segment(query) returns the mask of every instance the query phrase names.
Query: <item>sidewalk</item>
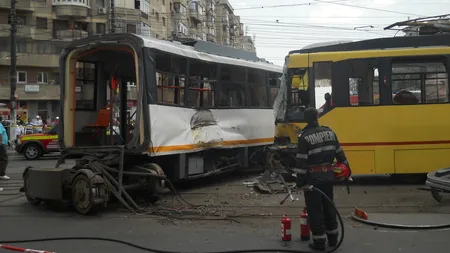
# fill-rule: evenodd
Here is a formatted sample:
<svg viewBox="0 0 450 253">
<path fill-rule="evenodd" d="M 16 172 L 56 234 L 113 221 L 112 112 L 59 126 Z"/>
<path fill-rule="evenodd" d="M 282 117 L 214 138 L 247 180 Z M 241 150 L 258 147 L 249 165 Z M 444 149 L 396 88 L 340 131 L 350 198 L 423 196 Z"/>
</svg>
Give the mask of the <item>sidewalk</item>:
<svg viewBox="0 0 450 253">
<path fill-rule="evenodd" d="M 7 150 L 8 156 L 22 156 L 22 154 L 20 154 L 14 150 L 9 148 Z"/>
</svg>

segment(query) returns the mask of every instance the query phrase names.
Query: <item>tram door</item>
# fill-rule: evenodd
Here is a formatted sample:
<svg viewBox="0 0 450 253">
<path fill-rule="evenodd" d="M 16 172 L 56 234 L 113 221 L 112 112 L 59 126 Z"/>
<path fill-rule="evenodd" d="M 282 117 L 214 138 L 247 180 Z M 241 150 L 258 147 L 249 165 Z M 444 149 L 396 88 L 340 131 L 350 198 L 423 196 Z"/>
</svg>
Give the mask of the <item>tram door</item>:
<svg viewBox="0 0 450 253">
<path fill-rule="evenodd" d="M 110 101 L 110 105 L 112 105 L 112 118 L 110 121 L 110 135 L 110 143 L 117 145 L 125 145 L 129 140 L 130 122 L 130 118 L 128 115 L 128 103 L 127 105 L 128 97 L 128 84 L 133 81 L 128 79 L 124 79 L 116 78 L 116 84 L 112 88 L 110 97 L 113 99 Z"/>
</svg>

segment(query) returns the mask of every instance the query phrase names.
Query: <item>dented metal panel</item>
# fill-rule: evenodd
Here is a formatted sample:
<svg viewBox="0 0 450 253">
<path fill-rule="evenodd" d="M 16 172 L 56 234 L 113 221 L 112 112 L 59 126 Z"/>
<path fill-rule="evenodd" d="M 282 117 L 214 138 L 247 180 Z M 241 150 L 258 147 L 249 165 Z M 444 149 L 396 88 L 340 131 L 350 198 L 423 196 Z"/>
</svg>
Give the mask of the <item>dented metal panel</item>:
<svg viewBox="0 0 450 253">
<path fill-rule="evenodd" d="M 275 129 L 273 113 L 271 109 L 213 109 L 209 110 L 205 109 L 201 110 L 171 106 L 155 105 L 149 105 L 151 118 L 151 131 L 152 146 L 148 148 L 152 156 L 181 153 L 188 153 L 213 148 L 233 148 L 247 146 L 253 146 L 268 145 L 273 143 L 273 137 Z"/>
</svg>

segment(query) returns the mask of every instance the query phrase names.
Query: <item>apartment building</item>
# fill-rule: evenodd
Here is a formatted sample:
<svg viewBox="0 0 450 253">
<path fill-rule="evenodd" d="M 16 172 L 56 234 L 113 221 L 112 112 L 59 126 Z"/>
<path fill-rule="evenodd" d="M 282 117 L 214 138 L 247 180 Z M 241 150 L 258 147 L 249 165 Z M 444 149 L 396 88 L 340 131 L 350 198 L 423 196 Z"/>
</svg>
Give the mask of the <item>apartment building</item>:
<svg viewBox="0 0 450 253">
<path fill-rule="evenodd" d="M 17 39 L 17 81 L 18 113 L 26 112 L 29 118 L 39 115 L 43 118 L 53 118 L 59 115 L 59 98 L 60 94 L 58 61 L 60 52 L 72 40 L 94 35 L 107 33 L 113 29 L 117 32 L 127 32 L 162 39 L 187 40 L 198 39 L 247 50 L 255 51 L 248 41 L 243 39 L 243 25 L 240 21 L 239 16 L 234 15 L 232 5 L 226 0 L 115 0 L 115 17 L 113 23 L 110 10 L 111 0 L 20 0 L 17 4 L 17 18 L 18 22 Z M 0 0 L 0 103 L 9 104 L 9 96 L 10 34 L 8 20 L 10 9 L 10 0 Z"/>
<path fill-rule="evenodd" d="M 239 41 L 240 45 L 243 50 L 252 52 L 256 52 L 256 49 L 253 38 L 250 36 L 241 36 Z"/>
<path fill-rule="evenodd" d="M 59 99 L 60 95 L 59 76 L 59 55 L 63 48 L 72 40 L 106 32 L 110 29 L 113 23 L 109 22 L 110 18 L 108 9 L 110 4 L 109 0 L 20 0 L 17 4 L 17 20 L 18 24 L 17 35 L 17 80 L 18 114 L 25 112 L 30 118 L 39 115 L 43 118 L 53 118 L 59 115 Z M 150 37 L 149 0 L 134 1 L 124 0 L 116 0 L 116 21 L 114 25 L 116 32 L 131 32 Z M 9 85 L 10 47 L 10 34 L 8 20 L 10 9 L 10 0 L 0 0 L 0 103 L 9 104 L 10 89 Z"/>
</svg>

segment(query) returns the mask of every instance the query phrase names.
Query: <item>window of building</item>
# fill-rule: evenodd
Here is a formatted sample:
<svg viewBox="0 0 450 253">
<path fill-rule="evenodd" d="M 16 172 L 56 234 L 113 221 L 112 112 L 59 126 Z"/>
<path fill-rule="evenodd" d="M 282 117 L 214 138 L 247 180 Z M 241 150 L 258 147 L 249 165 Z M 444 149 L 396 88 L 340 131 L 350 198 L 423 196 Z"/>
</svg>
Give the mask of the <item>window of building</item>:
<svg viewBox="0 0 450 253">
<path fill-rule="evenodd" d="M 157 12 L 155 13 L 156 21 L 159 21 L 159 13 Z"/>
<path fill-rule="evenodd" d="M 38 72 L 38 78 L 37 82 L 40 83 L 48 83 L 48 73 L 44 72 Z"/>
<path fill-rule="evenodd" d="M 96 23 L 96 33 L 99 34 L 105 34 L 106 32 L 106 24 L 104 23 Z"/>
<path fill-rule="evenodd" d="M 186 7 L 180 3 L 179 2 L 177 3 L 173 3 L 174 12 L 177 13 L 185 14 L 186 12 Z"/>
<path fill-rule="evenodd" d="M 33 52 L 37 53 L 38 54 L 50 54 L 52 50 L 51 48 L 51 44 L 42 42 L 38 42 L 33 45 L 34 48 Z"/>
<path fill-rule="evenodd" d="M 78 62 L 76 67 L 77 71 L 76 76 L 76 110 L 95 110 L 96 108 L 96 63 Z"/>
<path fill-rule="evenodd" d="M 182 23 L 183 22 L 178 22 L 177 28 L 177 32 L 181 33 L 185 35 L 188 35 L 188 30 L 187 26 Z"/>
<path fill-rule="evenodd" d="M 104 0 L 96 0 L 96 6 L 101 8 L 105 8 L 106 6 L 106 1 Z"/>
<path fill-rule="evenodd" d="M 18 15 L 17 16 L 17 25 L 23 25 L 21 26 L 27 25 L 27 20 L 26 16 Z"/>
<path fill-rule="evenodd" d="M 48 29 L 48 25 L 47 25 L 48 23 L 47 18 L 37 17 L 36 18 L 36 29 L 48 30 L 46 29 Z"/>
<path fill-rule="evenodd" d="M 393 104 L 407 104 L 430 103 L 447 103 L 449 92 L 447 71 L 444 63 L 439 61 L 424 61 L 419 59 L 415 61 L 408 60 L 406 61 L 394 61 L 392 64 L 392 74 L 391 78 L 392 84 Z"/>
<path fill-rule="evenodd" d="M 219 100 L 218 98 L 219 107 L 241 107 L 246 105 L 246 82 L 245 68 L 237 66 L 225 65 L 221 65 L 221 70 Z"/>
<path fill-rule="evenodd" d="M 189 5 L 191 11 L 199 13 L 199 14 L 203 14 L 204 10 L 203 11 L 203 7 L 200 3 L 196 2 L 191 2 Z"/>
<path fill-rule="evenodd" d="M 188 106 L 199 107 L 206 107 L 204 108 L 214 107 L 215 94 L 215 90 L 217 82 L 217 64 L 199 61 L 191 60 L 189 82 L 188 91 Z"/>
<path fill-rule="evenodd" d="M 27 83 L 27 72 L 25 71 L 18 71 L 17 74 L 17 82 L 20 83 Z"/>
<path fill-rule="evenodd" d="M 157 102 L 161 104 L 184 105 L 184 89 L 186 77 L 187 63 L 186 59 L 181 57 L 157 51 L 155 54 L 156 69 L 157 89 Z"/>
<path fill-rule="evenodd" d="M 136 24 L 127 24 L 127 32 L 130 33 L 136 34 L 137 33 L 136 28 Z"/>
<path fill-rule="evenodd" d="M 162 22 L 163 26 L 166 26 L 166 21 L 165 17 L 162 17 Z"/>
<path fill-rule="evenodd" d="M 316 100 L 315 101 L 315 105 L 317 109 L 321 107 L 325 103 L 324 96 L 327 92 L 331 94 L 332 80 L 331 70 L 332 64 L 331 62 L 320 62 L 318 63 L 314 63 L 314 76 L 315 96 Z"/>
<path fill-rule="evenodd" d="M 27 49 L 26 45 L 28 45 L 24 42 L 18 42 L 17 41 L 16 46 L 17 53 L 27 53 Z"/>
</svg>

